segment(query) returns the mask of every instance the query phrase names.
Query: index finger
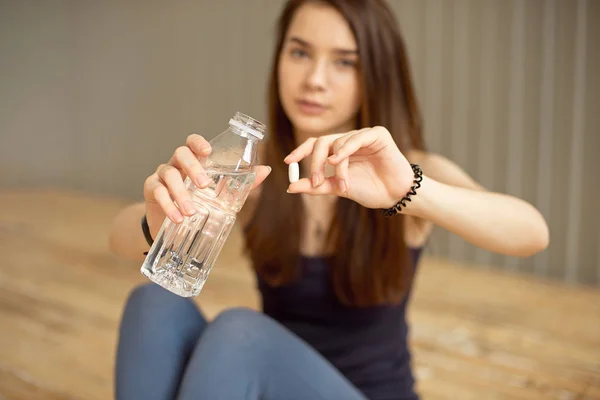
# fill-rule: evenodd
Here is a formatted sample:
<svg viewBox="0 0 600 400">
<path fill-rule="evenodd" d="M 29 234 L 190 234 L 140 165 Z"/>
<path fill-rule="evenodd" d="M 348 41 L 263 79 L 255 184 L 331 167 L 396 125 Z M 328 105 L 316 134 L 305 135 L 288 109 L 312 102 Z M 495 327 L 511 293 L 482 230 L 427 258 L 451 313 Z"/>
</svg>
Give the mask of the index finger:
<svg viewBox="0 0 600 400">
<path fill-rule="evenodd" d="M 312 154 L 316 143 L 319 138 L 327 143 L 331 143 L 338 138 L 343 136 L 346 134 L 331 134 L 317 138 L 312 137 L 308 139 L 289 154 L 284 160 L 285 163 L 289 164 L 293 162 L 299 162 L 306 157 Z"/>
<path fill-rule="evenodd" d="M 258 165 L 255 170 L 256 176 L 255 181 L 252 186 L 252 190 L 256 189 L 268 176 L 272 170 L 270 166 Z"/>
<path fill-rule="evenodd" d="M 284 162 L 288 164 L 301 161 L 302 159 L 311 154 L 314 148 L 317 138 L 312 137 L 308 139 L 303 143 L 295 149 L 287 156 L 284 158 Z"/>
<path fill-rule="evenodd" d="M 186 144 L 196 155 L 201 156 L 207 156 L 211 153 L 212 149 L 211 145 L 205 138 L 198 134 L 190 134 L 186 140 Z"/>
</svg>

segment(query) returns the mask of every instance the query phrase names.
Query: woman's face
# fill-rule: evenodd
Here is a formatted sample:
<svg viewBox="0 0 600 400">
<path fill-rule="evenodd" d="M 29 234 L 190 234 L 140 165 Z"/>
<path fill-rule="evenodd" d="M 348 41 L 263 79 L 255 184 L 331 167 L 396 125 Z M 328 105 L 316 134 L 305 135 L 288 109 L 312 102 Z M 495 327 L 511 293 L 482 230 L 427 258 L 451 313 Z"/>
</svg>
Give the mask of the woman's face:
<svg viewBox="0 0 600 400">
<path fill-rule="evenodd" d="M 311 136 L 318 136 L 331 133 L 348 131 L 355 128 L 355 123 L 361 100 L 359 80 L 358 50 L 354 36 L 347 22 L 339 12 L 330 6 L 317 3 L 308 3 L 301 6 L 296 12 L 287 31 L 279 58 L 278 76 L 279 96 L 284 110 L 293 125 L 297 141 L 300 142 Z"/>
</svg>

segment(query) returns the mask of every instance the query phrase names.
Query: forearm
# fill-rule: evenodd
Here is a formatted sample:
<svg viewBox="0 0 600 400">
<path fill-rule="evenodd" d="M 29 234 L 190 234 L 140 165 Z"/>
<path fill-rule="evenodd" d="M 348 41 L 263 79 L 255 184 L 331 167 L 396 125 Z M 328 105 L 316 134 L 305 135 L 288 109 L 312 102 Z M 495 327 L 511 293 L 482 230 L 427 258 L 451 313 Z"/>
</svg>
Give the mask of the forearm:
<svg viewBox="0 0 600 400">
<path fill-rule="evenodd" d="M 134 260 L 144 260 L 144 252 L 148 251 L 149 247 L 144 237 L 141 227 L 141 220 L 145 212 L 145 207 L 144 203 L 136 203 L 123 209 L 114 219 L 112 225 L 109 240 L 110 250 L 117 255 L 124 258 Z"/>
<path fill-rule="evenodd" d="M 428 220 L 458 235 L 474 245 L 493 252 L 514 256 L 527 257 L 542 251 L 548 244 L 548 227 L 542 215 L 530 204 L 520 199 L 503 194 L 462 188 L 444 184 L 424 176 L 421 187 L 403 211 L 403 213 Z"/>
</svg>

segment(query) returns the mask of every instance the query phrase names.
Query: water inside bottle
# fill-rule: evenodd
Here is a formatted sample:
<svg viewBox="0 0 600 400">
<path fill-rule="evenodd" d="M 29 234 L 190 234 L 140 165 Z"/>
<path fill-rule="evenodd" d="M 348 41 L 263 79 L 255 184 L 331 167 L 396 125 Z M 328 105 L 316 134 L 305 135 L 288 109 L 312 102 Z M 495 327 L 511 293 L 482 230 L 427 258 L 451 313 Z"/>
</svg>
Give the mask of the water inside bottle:
<svg viewBox="0 0 600 400">
<path fill-rule="evenodd" d="M 190 217 L 184 217 L 182 224 L 176 224 L 166 219 L 141 269 L 142 273 L 152 281 L 183 297 L 198 296 L 235 222 L 237 213 L 243 205 L 255 180 L 255 173 L 249 168 L 241 169 L 234 167 L 225 167 L 213 166 L 206 170 L 211 185 L 204 189 L 198 189 L 186 178 L 186 184 L 191 192 L 197 209 L 196 214 Z"/>
</svg>

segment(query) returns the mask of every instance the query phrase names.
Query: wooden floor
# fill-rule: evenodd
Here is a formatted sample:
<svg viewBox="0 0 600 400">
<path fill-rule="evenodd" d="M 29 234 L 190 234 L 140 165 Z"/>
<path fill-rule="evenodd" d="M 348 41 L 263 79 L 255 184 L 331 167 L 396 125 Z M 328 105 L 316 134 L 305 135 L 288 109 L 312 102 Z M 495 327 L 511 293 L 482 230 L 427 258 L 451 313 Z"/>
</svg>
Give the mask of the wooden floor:
<svg viewBox="0 0 600 400">
<path fill-rule="evenodd" d="M 112 398 L 112 375 L 117 326 L 124 301 L 131 288 L 146 280 L 139 272 L 139 264 L 118 260 L 107 251 L 107 234 L 111 219 L 123 204 L 119 201 L 52 192 L 13 192 L 0 192 L 0 250 L 2 257 L 0 272 L 0 399 L 83 399 L 96 400 Z M 412 338 L 419 389 L 425 399 L 600 399 L 600 290 L 576 289 L 490 271 L 457 266 L 438 260 L 425 258 L 417 281 L 411 310 Z M 247 263 L 240 255 L 240 233 L 235 230 L 198 300 L 210 318 L 228 306 L 241 305 L 257 308 L 258 301 Z"/>
</svg>

